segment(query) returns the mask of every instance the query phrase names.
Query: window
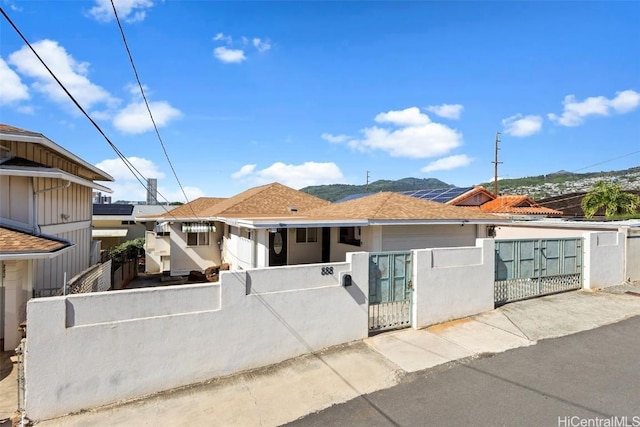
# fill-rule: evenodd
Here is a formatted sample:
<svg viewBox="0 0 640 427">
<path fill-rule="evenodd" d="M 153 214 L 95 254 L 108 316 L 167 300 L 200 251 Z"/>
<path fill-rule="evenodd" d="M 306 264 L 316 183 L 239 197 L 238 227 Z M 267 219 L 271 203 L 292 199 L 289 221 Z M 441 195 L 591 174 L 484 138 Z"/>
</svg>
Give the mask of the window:
<svg viewBox="0 0 640 427">
<path fill-rule="evenodd" d="M 209 245 L 209 232 L 200 232 L 198 233 L 187 233 L 187 246 L 205 246 Z"/>
<path fill-rule="evenodd" d="M 296 228 L 296 243 L 313 243 L 317 242 L 317 228 Z"/>
<path fill-rule="evenodd" d="M 136 223 L 135 221 L 131 221 L 123 220 L 122 222 L 121 220 L 121 225 L 135 225 Z"/>
<path fill-rule="evenodd" d="M 240 228 L 240 237 L 251 240 L 252 236 L 251 230 L 246 228 Z"/>
<path fill-rule="evenodd" d="M 361 246 L 360 235 L 360 227 L 340 227 L 339 236 L 339 243 L 341 243 L 356 246 Z"/>
<path fill-rule="evenodd" d="M 307 242 L 317 242 L 317 229 L 315 228 L 311 228 L 307 229 Z"/>
</svg>

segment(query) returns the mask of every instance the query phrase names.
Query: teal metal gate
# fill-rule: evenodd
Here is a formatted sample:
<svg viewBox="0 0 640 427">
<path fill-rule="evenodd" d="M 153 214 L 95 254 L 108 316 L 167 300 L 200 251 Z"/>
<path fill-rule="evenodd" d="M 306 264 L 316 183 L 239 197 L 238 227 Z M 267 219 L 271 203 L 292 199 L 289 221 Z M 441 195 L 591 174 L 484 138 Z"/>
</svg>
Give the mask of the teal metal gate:
<svg viewBox="0 0 640 427">
<path fill-rule="evenodd" d="M 407 327 L 411 326 L 412 263 L 412 252 L 385 252 L 383 253 L 371 253 L 369 259 L 369 331 L 373 332 Z"/>
<path fill-rule="evenodd" d="M 496 307 L 509 302 L 582 288 L 582 271 L 583 263 L 582 238 L 567 238 L 560 239 L 495 240 L 495 286 L 494 299 Z"/>
</svg>

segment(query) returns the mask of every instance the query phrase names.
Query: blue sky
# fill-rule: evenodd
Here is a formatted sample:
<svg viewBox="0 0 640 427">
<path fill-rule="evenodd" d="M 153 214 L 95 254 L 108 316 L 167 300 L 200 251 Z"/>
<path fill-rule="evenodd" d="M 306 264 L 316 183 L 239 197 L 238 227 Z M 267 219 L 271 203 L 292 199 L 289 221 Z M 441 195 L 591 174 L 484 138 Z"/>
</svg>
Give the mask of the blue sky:
<svg viewBox="0 0 640 427">
<path fill-rule="evenodd" d="M 363 184 L 368 170 L 371 180 L 429 176 L 461 187 L 491 179 L 495 132 L 502 131 L 500 177 L 532 176 L 562 170 L 587 172 L 640 166 L 640 2 L 244 2 L 119 0 L 115 4 L 163 142 L 189 198 L 232 195 L 256 185 L 277 181 L 295 188 L 330 183 Z M 158 178 L 160 192 L 166 199 L 184 201 L 147 115 L 109 1 L 0 1 L 3 8 L 53 70 L 117 146 L 147 178 Z M 113 200 L 145 200 L 145 192 L 101 136 L 62 94 L 3 17 L 0 26 L 0 122 L 43 133 L 50 139 L 115 176 Z"/>
</svg>

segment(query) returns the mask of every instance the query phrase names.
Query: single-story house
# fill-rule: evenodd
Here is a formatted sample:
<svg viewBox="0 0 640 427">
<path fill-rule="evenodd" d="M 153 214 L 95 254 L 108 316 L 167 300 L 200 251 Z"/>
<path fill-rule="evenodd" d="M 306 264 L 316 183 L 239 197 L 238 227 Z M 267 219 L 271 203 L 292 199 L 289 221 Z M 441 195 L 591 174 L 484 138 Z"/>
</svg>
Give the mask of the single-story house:
<svg viewBox="0 0 640 427">
<path fill-rule="evenodd" d="M 473 246 L 476 238 L 489 236 L 487 227 L 509 220 L 475 210 L 451 206 L 390 192 L 379 193 L 340 203 L 331 203 L 276 183 L 251 189 L 231 198 L 221 201 L 215 199 L 194 201 L 192 207 L 185 205 L 155 220 L 167 231 L 156 231 L 154 237 L 148 238 L 147 243 L 157 247 L 158 238 L 169 238 L 168 253 L 171 275 L 183 275 L 192 270 L 203 271 L 210 266 L 228 262 L 232 269 L 342 261 L 347 252 L 403 250 L 432 247 Z"/>
</svg>

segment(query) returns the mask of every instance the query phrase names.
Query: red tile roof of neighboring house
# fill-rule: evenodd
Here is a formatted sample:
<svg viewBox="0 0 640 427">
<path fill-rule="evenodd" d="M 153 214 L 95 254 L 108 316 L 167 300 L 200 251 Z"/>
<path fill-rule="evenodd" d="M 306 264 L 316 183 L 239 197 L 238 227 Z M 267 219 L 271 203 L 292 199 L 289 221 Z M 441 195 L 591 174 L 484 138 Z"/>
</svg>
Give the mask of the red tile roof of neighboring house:
<svg viewBox="0 0 640 427">
<path fill-rule="evenodd" d="M 488 213 L 502 213 L 528 215 L 547 215 L 557 216 L 562 215 L 562 212 L 540 206 L 528 197 L 523 195 L 502 195 L 480 206 L 480 211 Z"/>
<path fill-rule="evenodd" d="M 0 253 L 5 254 L 38 253 L 51 253 L 69 246 L 69 244 L 58 240 L 30 234 L 24 232 L 18 231 L 3 227 L 0 227 Z"/>
<path fill-rule="evenodd" d="M 319 208 L 305 213 L 304 217 L 312 219 L 348 219 L 391 220 L 496 220 L 501 219 L 493 215 L 446 204 L 434 202 L 392 192 L 381 192 L 372 195 Z"/>
<path fill-rule="evenodd" d="M 476 186 L 471 190 L 464 193 L 450 200 L 446 203 L 450 205 L 457 205 L 463 202 L 468 199 L 477 195 L 484 195 L 491 200 L 495 198 L 494 194 L 489 191 L 482 186 Z"/>
</svg>

